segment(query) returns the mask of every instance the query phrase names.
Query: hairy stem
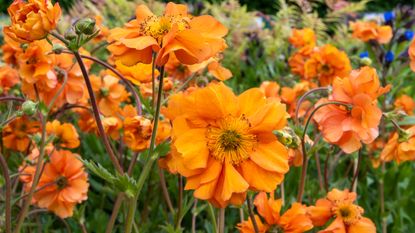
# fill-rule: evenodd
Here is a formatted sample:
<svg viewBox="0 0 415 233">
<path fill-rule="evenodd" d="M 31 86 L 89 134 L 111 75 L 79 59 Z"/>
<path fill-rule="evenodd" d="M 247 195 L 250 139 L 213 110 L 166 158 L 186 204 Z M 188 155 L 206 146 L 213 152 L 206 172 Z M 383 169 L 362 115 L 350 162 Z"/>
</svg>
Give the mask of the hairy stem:
<svg viewBox="0 0 415 233">
<path fill-rule="evenodd" d="M 11 233 L 11 200 L 12 196 L 11 191 L 11 183 L 7 162 L 2 154 L 0 154 L 0 164 L 3 175 L 5 182 L 6 193 L 5 194 L 5 232 L 7 233 Z"/>
</svg>

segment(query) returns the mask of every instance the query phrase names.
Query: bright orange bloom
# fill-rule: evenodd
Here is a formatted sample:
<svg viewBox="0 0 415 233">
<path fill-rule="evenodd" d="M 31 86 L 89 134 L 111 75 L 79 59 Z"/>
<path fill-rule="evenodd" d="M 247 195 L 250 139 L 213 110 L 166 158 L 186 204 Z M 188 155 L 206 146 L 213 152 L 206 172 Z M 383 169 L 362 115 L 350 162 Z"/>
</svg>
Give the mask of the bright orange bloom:
<svg viewBox="0 0 415 233">
<path fill-rule="evenodd" d="M 304 65 L 304 79 L 317 79 L 321 86 L 326 86 L 331 84 L 334 78 L 339 77 L 343 78 L 349 74 L 351 70 L 351 66 L 350 61 L 346 53 L 342 51 L 340 51 L 335 47 L 328 44 L 316 50 L 311 54 L 310 59 L 307 60 Z"/>
<path fill-rule="evenodd" d="M 389 26 L 381 26 L 376 23 L 377 22 L 372 21 L 368 22 L 359 21 L 355 22 L 350 22 L 350 26 L 353 31 L 352 37 L 362 40 L 363 42 L 367 42 L 373 40 L 377 41 L 378 43 L 383 44 L 389 43 L 393 35 L 392 32 L 392 28 Z"/>
<path fill-rule="evenodd" d="M 123 120 L 124 131 L 124 142 L 131 150 L 136 151 L 141 151 L 146 149 L 149 145 L 149 141 L 151 137 L 152 131 L 152 125 L 150 120 L 145 118 L 142 116 L 136 116 L 132 117 L 128 117 Z"/>
<path fill-rule="evenodd" d="M 7 65 L 0 67 L 0 94 L 8 93 L 11 87 L 15 86 L 16 84 L 20 83 L 20 79 L 17 70 L 16 70 L 11 67 Z"/>
<path fill-rule="evenodd" d="M 338 78 L 333 81 L 333 92 L 329 99 L 322 99 L 317 102 L 316 106 L 332 101 L 338 101 L 349 105 L 351 107 L 340 106 L 332 104 L 325 106 L 318 110 L 314 116 L 314 120 L 317 122 L 325 140 L 333 144 L 340 146 L 343 151 L 347 153 L 351 153 L 358 150 L 361 146 L 361 142 L 368 144 L 374 141 L 379 134 L 378 127 L 382 116 L 382 112 L 377 105 L 377 97 L 388 91 L 388 88 L 381 88 L 378 77 L 374 68 L 364 67 L 359 70 L 355 70 L 347 77 L 342 79 Z"/>
<path fill-rule="evenodd" d="M 194 90 L 189 94 L 181 93 L 172 95 L 164 115 L 173 121 L 173 145 L 177 150 L 177 154 L 172 153 L 173 159 L 176 160 L 178 172 L 187 178 L 186 190 L 195 190 L 194 197 L 204 200 L 208 200 L 217 206 L 225 207 L 228 203 L 241 204 L 245 198 L 245 194 L 248 189 L 266 191 L 271 192 L 283 179 L 285 173 L 289 170 L 287 149 L 282 145 L 272 133 L 273 130 L 281 129 L 285 126 L 287 115 L 284 105 L 274 101 L 267 101 L 260 89 L 251 89 L 236 97 L 232 91 L 222 83 L 211 83 L 207 87 Z"/>
<path fill-rule="evenodd" d="M 415 72 L 415 37 L 410 44 L 409 48 L 408 49 L 408 53 L 410 60 L 410 66 L 411 70 Z"/>
<path fill-rule="evenodd" d="M 12 39 L 8 36 L 4 34 L 4 43 L 0 48 L 2 52 L 2 60 L 7 64 L 14 67 L 18 65 L 18 60 L 17 55 L 23 52 L 22 48 L 20 47 L 20 43 Z"/>
<path fill-rule="evenodd" d="M 28 0 L 28 2 L 21 0 L 14 0 L 14 2 L 9 6 L 8 11 L 11 21 L 11 26 L 8 26 L 3 29 L 4 33 L 18 42 L 25 43 L 45 38 L 50 31 L 56 28 L 57 23 L 61 14 L 61 10 L 59 4 L 52 5 L 51 1 L 45 0 Z"/>
<path fill-rule="evenodd" d="M 223 25 L 212 17 L 207 15 L 197 17 L 189 16 L 187 6 L 170 2 L 167 5 L 163 16 L 156 16 L 144 5 L 139 5 L 136 9 L 136 19 L 132 20 L 126 24 L 124 28 L 115 28 L 110 31 L 109 42 L 113 43 L 107 47 L 115 58 L 125 64 L 131 66 L 140 62 L 145 63 L 151 63 L 152 59 L 152 51 L 157 52 L 156 64 L 160 66 L 165 64 L 168 60 L 170 54 L 174 53 L 178 60 L 184 64 L 193 64 L 200 63 L 214 56 L 226 48 L 226 44 L 223 38 L 228 31 Z"/>
<path fill-rule="evenodd" d="M 408 115 L 412 115 L 414 114 L 415 106 L 415 102 L 413 98 L 407 95 L 401 95 L 400 97 L 395 100 L 394 105 L 396 109 L 398 109 L 402 110 Z"/>
<path fill-rule="evenodd" d="M 91 75 L 90 77 L 93 88 L 96 93 L 98 101 L 99 108 L 102 113 L 106 116 L 114 116 L 120 109 L 120 104 L 125 101 L 129 100 L 129 94 L 123 85 L 119 83 L 119 79 L 111 75 L 107 74 L 103 74 L 102 77 Z"/>
<path fill-rule="evenodd" d="M 46 126 L 46 130 L 49 135 L 52 135 L 56 137 L 54 145 L 59 145 L 59 147 L 67 148 L 71 149 L 73 148 L 77 148 L 80 144 L 78 133 L 73 125 L 69 123 L 65 123 L 61 124 L 58 120 L 55 120 L 51 122 L 47 122 Z"/>
<path fill-rule="evenodd" d="M 306 28 L 302 29 L 293 29 L 292 31 L 292 35 L 289 39 L 289 41 L 293 46 L 297 48 L 301 48 L 305 46 L 309 46 L 314 47 L 316 44 L 316 40 L 317 42 L 316 36 L 313 30 L 309 28 Z"/>
<path fill-rule="evenodd" d="M 282 204 L 281 199 L 275 200 L 272 194 L 268 200 L 266 192 L 261 192 L 255 197 L 254 204 L 256 207 L 260 216 L 264 219 L 266 223 L 264 225 L 257 216 L 255 218 L 258 225 L 261 225 L 260 232 L 273 232 L 273 228 L 279 231 L 278 232 L 282 230 L 285 233 L 300 233 L 305 232 L 313 228 L 312 222 L 307 213 L 307 207 L 298 203 L 294 203 L 291 208 L 286 211 L 283 215 L 280 215 Z M 255 233 L 251 219 L 238 224 L 238 228 L 241 233 Z"/>
<path fill-rule="evenodd" d="M 334 189 L 328 193 L 326 198 L 320 199 L 317 201 L 315 206 L 308 207 L 308 212 L 313 222 L 314 226 L 324 226 L 330 219 L 334 219 L 327 228 L 318 232 L 321 233 L 339 232 L 350 233 L 376 233 L 376 227 L 370 219 L 363 217 L 364 210 L 360 206 L 353 204 L 356 199 L 356 193 L 347 190 L 341 191 L 337 189 Z"/>
<path fill-rule="evenodd" d="M 402 162 L 415 160 L 415 126 L 413 126 L 408 129 L 404 131 L 406 132 L 402 135 L 396 132 L 391 135 L 388 141 L 385 146 L 384 146 L 380 156 L 381 160 L 388 162 L 394 159 L 398 163 Z"/>
<path fill-rule="evenodd" d="M 32 120 L 27 116 L 23 116 L 15 119 L 7 125 L 5 127 L 2 132 L 3 132 L 3 142 L 5 147 L 10 149 L 15 150 L 22 152 L 27 150 L 31 142 L 29 136 L 39 132 L 40 123 Z"/>
<path fill-rule="evenodd" d="M 305 66 L 306 62 L 310 57 L 312 50 L 313 49 L 305 49 L 307 50 L 302 49 L 292 54 L 288 61 L 289 67 L 290 65 L 291 71 L 292 73 L 301 76 L 299 77 L 304 77 L 305 73 Z"/>
<path fill-rule="evenodd" d="M 139 86 L 143 83 L 151 83 L 152 81 L 152 64 L 150 64 L 138 63 L 132 66 L 128 66 L 124 65 L 121 61 L 115 61 L 116 69 L 121 73 L 130 81 L 134 84 L 138 86 Z M 155 69 L 154 74 L 155 80 L 159 75 L 159 71 Z"/>
<path fill-rule="evenodd" d="M 78 155 L 66 150 L 54 150 L 50 157 L 50 161 L 46 163 L 45 167 L 37 187 L 44 187 L 44 188 L 36 192 L 33 197 L 33 201 L 41 208 L 46 208 L 62 218 L 71 217 L 73 214 L 73 210 L 76 204 L 80 203 L 83 201 L 87 200 L 87 194 L 89 186 L 87 179 L 88 175 L 84 170 L 82 162 L 77 159 Z"/>
</svg>

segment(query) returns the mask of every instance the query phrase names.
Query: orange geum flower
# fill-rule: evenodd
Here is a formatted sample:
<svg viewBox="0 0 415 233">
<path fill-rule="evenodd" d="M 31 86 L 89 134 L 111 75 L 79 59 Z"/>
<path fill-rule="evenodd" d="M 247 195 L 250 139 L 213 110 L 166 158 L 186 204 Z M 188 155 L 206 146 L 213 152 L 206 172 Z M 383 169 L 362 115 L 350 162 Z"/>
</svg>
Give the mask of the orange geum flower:
<svg viewBox="0 0 415 233">
<path fill-rule="evenodd" d="M 88 198 L 87 194 L 89 186 L 88 181 L 88 176 L 84 169 L 81 161 L 77 158 L 79 155 L 73 153 L 65 150 L 54 150 L 49 159 L 51 160 L 45 164 L 44 170 L 37 187 L 44 187 L 36 192 L 33 197 L 34 202 L 41 208 L 46 208 L 62 218 L 72 217 L 73 213 L 73 210 L 76 204 L 80 203 Z"/>
<path fill-rule="evenodd" d="M 301 76 L 299 77 L 304 77 L 305 73 L 305 66 L 306 62 L 310 57 L 310 53 L 304 53 L 301 51 L 297 51 L 291 55 L 288 61 L 288 63 L 290 67 L 292 73 Z"/>
<path fill-rule="evenodd" d="M 195 17 L 188 14 L 187 6 L 170 2 L 167 5 L 164 14 L 161 16 L 154 15 L 146 5 L 139 5 L 136 9 L 136 18 L 127 23 L 124 28 L 116 28 L 111 30 L 108 41 L 112 43 L 108 48 L 114 57 L 122 62 L 126 65 L 134 65 L 139 62 L 146 63 L 151 63 L 152 59 L 152 53 L 157 52 L 156 64 L 160 66 L 164 65 L 168 60 L 170 54 L 174 53 L 178 60 L 184 64 L 193 64 L 200 63 L 214 56 L 226 48 L 226 44 L 223 38 L 229 30 L 211 16 L 206 15 Z"/>
<path fill-rule="evenodd" d="M 281 100 L 280 93 L 280 87 L 278 83 L 274 81 L 265 81 L 263 82 L 262 82 L 259 88 L 264 94 L 266 98 L 270 98 L 276 101 L 280 101 Z"/>
<path fill-rule="evenodd" d="M 289 171 L 287 150 L 271 131 L 284 128 L 288 115 L 283 104 L 273 101 L 268 101 L 259 89 L 251 89 L 237 96 L 224 83 L 211 83 L 207 87 L 196 89 L 189 93 L 179 93 L 171 96 L 168 106 L 162 113 L 171 120 L 173 127 L 172 131 L 173 144 L 177 151 L 176 159 L 178 172 L 187 178 L 186 190 L 195 190 L 194 197 L 204 200 L 208 200 L 217 206 L 224 207 L 229 203 L 240 204 L 244 201 L 247 189 L 266 191 L 271 192 L 283 179 L 285 173 Z"/>
<path fill-rule="evenodd" d="M 123 122 L 124 132 L 124 141 L 128 148 L 134 151 L 141 151 L 146 149 L 149 145 L 149 141 L 151 137 L 152 131 L 152 124 L 150 120 L 145 118 L 142 116 L 135 116 L 133 117 L 126 117 Z"/>
<path fill-rule="evenodd" d="M 402 132 L 398 133 L 396 132 L 391 135 L 388 141 L 384 147 L 380 155 L 380 160 L 388 162 L 394 159 L 398 163 L 407 161 L 411 161 L 415 160 L 415 126 L 413 126 Z"/>
<path fill-rule="evenodd" d="M 120 109 L 120 104 L 125 101 L 129 100 L 129 94 L 126 90 L 125 86 L 119 83 L 119 79 L 111 75 L 103 73 L 102 77 L 91 75 L 91 81 L 94 90 L 97 94 L 98 103 L 100 111 L 106 116 L 114 116 Z"/>
<path fill-rule="evenodd" d="M 408 115 L 412 115 L 414 114 L 415 106 L 415 102 L 413 98 L 407 95 L 402 95 L 396 99 L 394 103 L 395 108 L 401 110 L 402 110 Z"/>
<path fill-rule="evenodd" d="M 305 46 L 309 46 L 314 47 L 317 41 L 316 36 L 313 30 L 309 28 L 306 28 L 302 29 L 293 29 L 292 31 L 292 35 L 289 39 L 289 41 L 293 46 L 297 48 L 301 48 Z"/>
<path fill-rule="evenodd" d="M 348 75 L 351 70 L 351 64 L 349 59 L 346 53 L 329 44 L 328 44 L 312 52 L 310 59 L 307 60 L 304 65 L 304 79 L 318 79 L 320 86 L 326 86 L 331 84 L 334 78 L 339 77 L 344 77 Z"/>
<path fill-rule="evenodd" d="M 0 48 L 2 52 L 2 60 L 7 64 L 14 67 L 18 65 L 18 60 L 17 55 L 21 53 L 24 50 L 20 47 L 20 43 L 15 41 L 8 36 L 6 35 L 3 37 L 4 43 Z"/>
<path fill-rule="evenodd" d="M 143 83 L 151 83 L 152 81 L 152 64 L 150 64 L 138 63 L 132 66 L 128 66 L 124 65 L 121 61 L 117 61 L 115 62 L 116 68 L 117 70 L 125 76 L 125 78 L 132 82 L 134 84 L 138 86 L 139 86 Z M 159 75 L 159 71 L 155 68 L 154 75 L 155 80 Z"/>
<path fill-rule="evenodd" d="M 367 42 L 372 40 L 376 41 L 381 44 L 384 44 L 389 43 L 393 35 L 392 32 L 392 28 L 389 26 L 381 26 L 376 23 L 377 22 L 370 21 L 368 22 L 358 21 L 356 22 L 350 22 L 350 26 L 353 32 L 352 36 L 355 38 L 362 40 L 363 42 Z"/>
<path fill-rule="evenodd" d="M 19 42 L 24 43 L 31 42 L 35 40 L 39 40 L 45 38 L 51 30 L 55 29 L 58 21 L 61 14 L 61 10 L 59 4 L 52 5 L 52 2 L 48 0 L 29 0 L 26 2 L 22 0 L 14 0 L 14 2 L 9 6 L 8 11 L 11 21 L 11 25 L 4 28 L 3 30 L 6 35 Z"/>
<path fill-rule="evenodd" d="M 10 149 L 15 150 L 22 152 L 27 150 L 31 142 L 30 136 L 40 131 L 40 123 L 36 121 L 31 120 L 28 116 L 23 116 L 18 118 L 17 118 L 4 127 L 3 131 L 3 142 L 5 147 Z"/>
<path fill-rule="evenodd" d="M 257 209 L 260 216 L 267 222 L 263 224 L 258 216 L 255 216 L 256 221 L 259 226 L 257 227 L 263 230 L 259 232 L 274 232 L 274 230 L 281 231 L 285 233 L 298 233 L 305 232 L 313 228 L 312 222 L 310 218 L 307 214 L 307 207 L 298 203 L 294 203 L 284 214 L 280 215 L 282 204 L 282 200 L 280 199 L 275 200 L 272 194 L 268 199 L 266 192 L 261 192 L 255 197 L 254 204 Z M 241 233 L 255 233 L 251 219 L 250 219 L 239 224 L 237 227 Z"/>
<path fill-rule="evenodd" d="M 316 106 L 332 101 L 336 101 L 350 106 L 348 107 L 332 104 L 325 106 L 318 110 L 314 116 L 314 120 L 318 123 L 319 128 L 322 132 L 324 139 L 330 143 L 340 146 L 343 151 L 347 153 L 351 153 L 358 150 L 361 146 L 361 142 L 367 144 L 371 143 L 375 140 L 379 133 L 378 127 L 382 116 L 382 112 L 377 105 L 377 97 L 382 94 L 388 91 L 388 87 L 384 88 L 380 86 L 378 77 L 375 69 L 368 67 L 364 67 L 359 70 L 355 70 L 347 77 L 342 79 L 340 78 L 335 79 L 333 83 L 333 91 L 331 96 L 327 99 L 321 99 L 317 102 Z"/>
<path fill-rule="evenodd" d="M 20 83 L 20 79 L 17 70 L 7 65 L 3 65 L 5 66 L 0 67 L 0 94 L 8 93 L 11 87 L 15 86 L 16 84 Z"/>
<path fill-rule="evenodd" d="M 326 198 L 320 199 L 317 201 L 315 206 L 308 207 L 308 213 L 315 226 L 324 226 L 329 220 L 334 219 L 324 230 L 319 231 L 319 233 L 339 232 L 350 233 L 376 233 L 376 227 L 370 219 L 362 216 L 364 211 L 360 206 L 353 204 L 356 199 L 356 193 L 347 190 L 341 191 L 337 189 L 334 189 L 327 194 Z"/>
<path fill-rule="evenodd" d="M 57 145 L 60 147 L 72 149 L 73 148 L 77 148 L 80 144 L 79 137 L 75 127 L 71 124 L 69 123 L 65 123 L 61 124 L 58 120 L 55 120 L 51 122 L 47 122 L 46 127 L 46 131 L 49 135 L 53 135 L 55 137 L 54 144 L 56 147 Z"/>
</svg>

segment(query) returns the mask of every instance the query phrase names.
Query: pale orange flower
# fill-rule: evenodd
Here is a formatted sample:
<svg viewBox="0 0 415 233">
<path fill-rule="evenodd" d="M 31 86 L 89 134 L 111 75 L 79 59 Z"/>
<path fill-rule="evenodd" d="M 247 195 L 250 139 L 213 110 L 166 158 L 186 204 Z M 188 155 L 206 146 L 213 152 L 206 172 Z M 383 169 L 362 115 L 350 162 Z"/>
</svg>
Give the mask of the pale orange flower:
<svg viewBox="0 0 415 233">
<path fill-rule="evenodd" d="M 148 148 L 152 132 L 152 124 L 150 120 L 145 118 L 142 116 L 136 116 L 132 117 L 128 117 L 123 120 L 124 133 L 124 141 L 128 148 L 134 151 L 140 151 L 144 150 Z"/>
<path fill-rule="evenodd" d="M 160 66 L 164 65 L 168 60 L 170 54 L 174 53 L 178 60 L 184 64 L 193 64 L 200 63 L 214 56 L 226 48 L 226 44 L 223 38 L 229 30 L 211 16 L 206 15 L 195 17 L 188 14 L 187 6 L 170 2 L 167 5 L 163 16 L 155 16 L 146 5 L 139 5 L 136 9 L 136 18 L 127 23 L 123 28 L 116 28 L 111 30 L 108 41 L 112 43 L 108 48 L 114 57 L 122 62 L 126 65 L 134 65 L 139 62 L 146 63 L 151 63 L 152 59 L 152 53 L 157 52 L 156 64 Z"/>
<path fill-rule="evenodd" d="M 25 43 L 45 38 L 51 30 L 55 29 L 58 21 L 61 14 L 61 10 L 59 4 L 52 5 L 52 2 L 47 0 L 29 0 L 26 2 L 22 0 L 14 0 L 14 2 L 9 6 L 8 11 L 11 21 L 11 25 L 4 28 L 4 34 L 6 34 L 18 42 Z"/>
<path fill-rule="evenodd" d="M 372 21 L 366 22 L 361 21 L 357 21 L 355 22 L 350 22 L 350 28 L 351 28 L 353 32 L 352 36 L 355 38 L 362 40 L 363 42 L 367 42 L 373 40 L 377 41 L 378 43 L 383 44 L 389 43 L 393 35 L 392 32 L 392 28 L 389 26 L 381 26 L 376 23 L 377 22 Z"/>
<path fill-rule="evenodd" d="M 384 146 L 380 156 L 381 160 L 388 162 L 394 160 L 398 163 L 407 161 L 411 161 L 415 160 L 415 126 L 408 128 L 404 133 L 400 135 L 400 134 L 396 132 L 391 135 L 388 141 L 385 146 Z"/>
<path fill-rule="evenodd" d="M 69 123 L 65 123 L 61 124 L 58 120 L 55 120 L 51 122 L 47 122 L 46 126 L 46 130 L 48 134 L 48 135 L 52 135 L 56 137 L 54 141 L 54 146 L 59 145 L 59 147 L 67 148 L 71 149 L 76 148 L 80 145 L 79 136 L 77 132 L 75 127 L 71 124 Z"/>
<path fill-rule="evenodd" d="M 415 72 L 415 37 L 410 44 L 409 48 L 408 49 L 408 53 L 410 60 L 410 66 L 411 70 Z"/>
<path fill-rule="evenodd" d="M 347 190 L 341 191 L 337 189 L 334 189 L 328 193 L 326 198 L 320 199 L 317 201 L 315 206 L 308 207 L 308 212 L 313 222 L 314 226 L 323 226 L 331 219 L 335 219 L 323 230 L 319 231 L 319 233 L 339 232 L 350 233 L 376 233 L 376 227 L 371 220 L 363 216 L 364 210 L 360 206 L 353 204 L 356 199 L 356 193 Z"/>
<path fill-rule="evenodd" d="M 413 98 L 409 96 L 404 94 L 405 95 L 402 95 L 395 100 L 394 105 L 396 109 L 402 110 L 408 115 L 412 115 L 414 114 L 415 106 L 415 102 Z"/>
<path fill-rule="evenodd" d="M 5 66 L 0 67 L 0 94 L 4 94 L 5 93 L 7 94 L 11 87 L 15 86 L 16 84 L 20 83 L 20 80 L 19 75 L 16 69 L 14 69 L 8 65 L 3 65 Z"/>
<path fill-rule="evenodd" d="M 276 101 L 280 101 L 280 86 L 277 82 L 273 81 L 266 81 L 262 82 L 259 88 L 264 94 L 266 98 L 270 98 L 275 100 Z"/>
<path fill-rule="evenodd" d="M 177 150 L 177 154 L 172 153 L 173 158 L 178 165 L 176 166 L 179 173 L 187 178 L 186 190 L 195 190 L 194 197 L 204 200 L 208 200 L 217 206 L 225 207 L 228 203 L 241 204 L 245 198 L 245 194 L 248 189 L 266 191 L 271 192 L 283 179 L 285 173 L 289 170 L 287 150 L 271 131 L 285 127 L 287 116 L 284 105 L 274 101 L 267 101 L 260 89 L 251 89 L 236 97 L 232 91 L 222 83 L 211 83 L 207 87 L 196 89 L 189 93 L 180 93 L 171 96 L 167 108 L 163 112 L 165 116 L 172 120 L 173 128 L 173 145 Z M 256 174 L 255 178 L 251 174 Z"/>
<path fill-rule="evenodd" d="M 257 224 L 262 226 L 260 232 L 273 232 L 274 229 L 279 231 L 281 230 L 285 233 L 298 233 L 305 232 L 313 228 L 313 225 L 311 220 L 307 214 L 307 207 L 298 203 L 294 203 L 284 214 L 280 215 L 282 204 L 281 199 L 275 200 L 272 193 L 268 199 L 266 192 L 260 192 L 255 198 L 254 203 L 260 216 L 264 219 L 266 223 L 264 224 L 260 221 L 259 217 L 255 217 Z M 239 224 L 237 227 L 241 233 L 255 233 L 251 219 L 250 219 Z"/>
<path fill-rule="evenodd" d="M 88 175 L 84 170 L 82 162 L 77 158 L 79 155 L 73 153 L 65 150 L 54 150 L 49 158 L 50 160 L 45 165 L 43 172 L 37 187 L 45 187 L 37 192 L 36 191 L 33 197 L 33 202 L 41 208 L 46 208 L 61 218 L 71 217 L 73 214 L 73 210 L 76 205 L 88 199 L 87 193 L 89 188 L 88 179 Z"/>
<path fill-rule="evenodd" d="M 17 42 L 6 35 L 3 36 L 4 43 L 1 47 L 2 55 L 2 60 L 7 64 L 14 67 L 18 65 L 18 60 L 17 55 L 21 53 L 23 51 L 21 47 L 19 42 Z"/>
<path fill-rule="evenodd" d="M 379 133 L 378 126 L 382 116 L 382 112 L 377 105 L 377 97 L 382 94 L 388 91 L 388 88 L 381 88 L 378 77 L 374 68 L 364 67 L 359 70 L 355 70 L 347 77 L 342 79 L 338 78 L 334 80 L 333 87 L 333 94 L 327 99 L 322 99 L 317 102 L 316 106 L 332 101 L 337 101 L 348 105 L 351 107 L 340 106 L 332 104 L 325 106 L 318 110 L 314 116 L 314 120 L 317 122 L 325 140 L 340 147 L 345 153 L 351 153 L 361 148 L 361 142 L 368 144 L 374 141 Z"/>
<path fill-rule="evenodd" d="M 334 78 L 339 77 L 344 77 L 348 75 L 351 70 L 351 66 L 350 61 L 346 53 L 342 51 L 340 51 L 335 47 L 328 44 L 314 51 L 304 65 L 304 79 L 318 79 L 320 86 L 326 86 L 331 84 Z"/>
<path fill-rule="evenodd" d="M 40 123 L 36 121 L 31 120 L 28 116 L 23 116 L 18 118 L 17 118 L 4 127 L 3 131 L 3 142 L 5 147 L 10 149 L 15 150 L 22 152 L 27 150 L 31 142 L 30 136 L 40 131 Z"/>
<path fill-rule="evenodd" d="M 119 79 L 111 75 L 104 73 L 100 77 L 92 75 L 90 77 L 93 88 L 96 93 L 98 105 L 101 112 L 106 116 L 114 116 L 120 109 L 120 104 L 125 101 L 129 100 L 129 94 L 126 90 L 125 86 L 119 83 Z"/>
<path fill-rule="evenodd" d="M 84 110 L 80 110 L 82 111 L 78 111 L 78 113 L 80 117 L 78 121 L 79 128 L 84 132 L 91 133 L 95 133 L 93 134 L 99 135 L 99 134 L 95 119 L 93 115 L 92 111 Z M 103 117 L 102 119 L 102 123 L 104 128 L 104 132 L 108 135 L 114 140 L 118 140 L 120 135 L 120 129 L 122 128 L 122 124 L 121 120 L 116 117 Z"/>
<path fill-rule="evenodd" d="M 317 42 L 316 36 L 313 30 L 309 28 L 306 28 L 302 29 L 293 29 L 292 31 L 292 35 L 289 39 L 289 41 L 293 46 L 297 48 L 301 48 L 305 46 L 309 46 L 314 47 L 316 44 L 316 40 Z"/>
</svg>

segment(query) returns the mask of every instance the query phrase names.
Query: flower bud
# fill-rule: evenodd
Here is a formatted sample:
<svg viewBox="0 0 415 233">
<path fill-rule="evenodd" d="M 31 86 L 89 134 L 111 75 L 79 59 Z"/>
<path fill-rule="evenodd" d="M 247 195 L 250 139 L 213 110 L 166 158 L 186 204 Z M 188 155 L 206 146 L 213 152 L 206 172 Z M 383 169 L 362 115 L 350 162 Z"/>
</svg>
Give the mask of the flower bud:
<svg viewBox="0 0 415 233">
<path fill-rule="evenodd" d="M 95 25 L 96 23 L 94 19 L 90 18 L 79 19 L 75 24 L 75 30 L 78 35 L 83 34 L 88 35 L 92 35 L 95 31 Z"/>
<path fill-rule="evenodd" d="M 280 142 L 289 148 L 295 149 L 298 148 L 301 143 L 301 141 L 299 137 L 295 134 L 294 130 L 288 127 L 283 128 L 285 129 L 274 131 L 274 133 L 277 137 Z"/>
<path fill-rule="evenodd" d="M 61 54 L 62 52 L 65 48 L 63 45 L 59 44 L 53 44 L 52 51 L 56 54 Z"/>
<path fill-rule="evenodd" d="M 365 66 L 370 66 L 372 64 L 372 60 L 368 57 L 365 57 L 360 59 L 360 63 Z"/>
<path fill-rule="evenodd" d="M 38 104 L 30 100 L 25 101 L 22 105 L 22 110 L 25 115 L 30 116 L 34 115 L 36 113 Z"/>
<path fill-rule="evenodd" d="M 70 28 L 65 32 L 64 37 L 64 38 L 68 40 L 72 40 L 76 38 L 77 36 L 77 35 L 72 27 Z"/>
</svg>

